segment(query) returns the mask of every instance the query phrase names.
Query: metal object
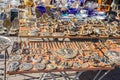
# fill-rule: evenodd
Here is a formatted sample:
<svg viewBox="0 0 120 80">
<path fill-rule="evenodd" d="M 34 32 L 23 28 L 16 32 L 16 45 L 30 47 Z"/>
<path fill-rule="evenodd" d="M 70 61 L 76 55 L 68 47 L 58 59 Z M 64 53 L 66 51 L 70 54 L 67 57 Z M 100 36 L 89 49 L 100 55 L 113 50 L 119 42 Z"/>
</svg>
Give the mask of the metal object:
<svg viewBox="0 0 120 80">
<path fill-rule="evenodd" d="M 10 69 L 7 71 L 15 71 L 20 67 L 18 67 L 20 63 L 16 61 L 14 61 L 10 63 L 8 68 Z"/>
<path fill-rule="evenodd" d="M 6 37 L 0 36 L 0 52 L 1 52 L 7 49 L 11 44 L 11 40 L 10 39 Z"/>
<path fill-rule="evenodd" d="M 109 70 L 105 72 L 98 80 L 102 80 L 111 70 Z"/>
<path fill-rule="evenodd" d="M 95 77 L 93 78 L 93 80 L 102 80 L 111 70 L 108 70 L 101 76 L 98 78 L 98 76 L 101 74 L 102 70 L 99 70 Z M 97 78 L 98 78 L 98 79 Z"/>
<path fill-rule="evenodd" d="M 80 71 L 75 77 L 73 80 L 79 80 L 77 78 L 84 72 Z"/>
<path fill-rule="evenodd" d="M 46 65 L 44 64 L 38 63 L 34 65 L 35 70 L 41 70 L 45 69 Z"/>
<path fill-rule="evenodd" d="M 32 69 L 33 65 L 29 63 L 23 63 L 19 66 L 20 70 L 26 71 Z"/>
<path fill-rule="evenodd" d="M 100 74 L 102 70 L 98 71 L 98 73 L 96 75 L 93 79 L 93 80 L 97 80 L 96 79 Z"/>
<path fill-rule="evenodd" d="M 53 80 L 56 80 L 55 76 L 50 72 L 48 73 L 43 73 L 41 77 L 40 76 L 39 80 L 44 80 L 46 76 L 47 75 L 49 74 L 51 78 L 52 77 Z"/>
<path fill-rule="evenodd" d="M 56 54 L 58 54 L 62 56 L 67 59 L 72 58 L 74 58 L 78 53 L 78 52 L 72 49 L 65 48 L 67 49 L 58 49 L 56 52 Z"/>
</svg>

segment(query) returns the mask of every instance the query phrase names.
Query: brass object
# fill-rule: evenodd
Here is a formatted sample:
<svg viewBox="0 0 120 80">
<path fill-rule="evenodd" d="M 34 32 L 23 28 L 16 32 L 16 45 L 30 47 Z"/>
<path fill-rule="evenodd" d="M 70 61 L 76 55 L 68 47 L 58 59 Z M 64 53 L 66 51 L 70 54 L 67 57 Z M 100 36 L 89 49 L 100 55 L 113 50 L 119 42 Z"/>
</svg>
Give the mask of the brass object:
<svg viewBox="0 0 120 80">
<path fill-rule="evenodd" d="M 33 0 L 24 0 L 24 4 L 27 6 L 31 7 L 34 3 Z"/>
</svg>

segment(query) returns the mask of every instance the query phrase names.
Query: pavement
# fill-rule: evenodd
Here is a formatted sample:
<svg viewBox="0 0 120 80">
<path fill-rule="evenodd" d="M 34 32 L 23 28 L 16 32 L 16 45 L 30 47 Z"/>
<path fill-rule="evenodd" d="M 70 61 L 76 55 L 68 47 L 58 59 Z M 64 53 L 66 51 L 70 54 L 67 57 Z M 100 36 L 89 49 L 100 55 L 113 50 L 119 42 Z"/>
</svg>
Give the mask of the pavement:
<svg viewBox="0 0 120 80">
<path fill-rule="evenodd" d="M 113 70 L 112 70 L 102 79 L 100 80 L 120 80 L 120 68 L 118 67 L 117 67 Z M 93 80 L 94 76 L 96 75 L 98 71 L 87 71 L 83 73 L 79 78 L 81 80 Z M 106 71 L 102 71 L 99 77 L 98 75 L 98 78 L 95 80 L 99 80 L 97 79 L 100 78 L 101 75 L 102 76 Z"/>
</svg>

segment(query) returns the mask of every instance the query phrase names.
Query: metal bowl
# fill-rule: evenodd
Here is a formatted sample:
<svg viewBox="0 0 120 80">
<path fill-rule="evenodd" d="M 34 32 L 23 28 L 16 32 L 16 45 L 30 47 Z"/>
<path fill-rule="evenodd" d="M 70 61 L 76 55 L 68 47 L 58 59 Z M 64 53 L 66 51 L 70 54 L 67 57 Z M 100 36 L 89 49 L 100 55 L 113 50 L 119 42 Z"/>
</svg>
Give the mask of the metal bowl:
<svg viewBox="0 0 120 80">
<path fill-rule="evenodd" d="M 3 36 L 0 36 L 0 52 L 4 51 L 6 49 L 10 46 L 11 42 L 12 41 L 8 38 Z"/>
<path fill-rule="evenodd" d="M 59 49 L 54 52 L 58 55 L 64 56 L 63 57 L 63 58 L 68 59 L 70 59 L 76 57 L 78 53 L 78 51 L 72 49 L 66 48 L 62 48 L 64 49 Z"/>
</svg>

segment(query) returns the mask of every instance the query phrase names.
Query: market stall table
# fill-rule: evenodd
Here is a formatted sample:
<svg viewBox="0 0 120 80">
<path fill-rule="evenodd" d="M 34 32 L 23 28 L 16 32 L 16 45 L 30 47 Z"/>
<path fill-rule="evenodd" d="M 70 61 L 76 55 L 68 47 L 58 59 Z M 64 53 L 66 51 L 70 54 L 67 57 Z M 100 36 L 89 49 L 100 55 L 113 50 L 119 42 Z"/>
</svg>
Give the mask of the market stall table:
<svg viewBox="0 0 120 80">
<path fill-rule="evenodd" d="M 69 42 L 41 42 L 37 41 L 39 42 L 29 41 L 31 42 L 22 42 L 21 44 L 21 48 L 19 47 L 17 48 L 22 49 L 20 52 L 20 53 L 16 51 L 14 53 L 14 48 L 11 53 L 11 57 L 19 55 L 24 56 L 23 58 L 22 56 L 22 59 L 17 58 L 17 59 L 15 58 L 10 58 L 8 62 L 10 64 L 12 60 L 14 63 L 14 59 L 16 61 L 18 59 L 20 59 L 17 61 L 21 63 L 20 64 L 24 63 L 25 62 L 29 63 L 33 65 L 37 64 L 35 63 L 40 63 L 44 62 L 44 60 L 47 60 L 47 57 L 50 62 L 50 63 L 46 63 L 47 68 L 40 70 L 35 70 L 35 68 L 33 68 L 29 70 L 22 70 L 19 68 L 20 69 L 13 71 L 15 70 L 11 71 L 7 71 L 7 73 L 11 75 L 15 74 L 30 73 L 42 73 L 40 72 L 46 73 L 50 73 L 51 75 L 51 72 L 62 72 L 66 71 L 64 72 L 75 71 L 81 71 L 75 76 L 74 80 L 75 80 L 80 76 L 81 72 L 89 70 L 108 70 L 105 74 L 109 72 L 111 70 L 115 68 L 113 67 L 112 67 L 106 63 L 107 64 L 99 64 L 101 63 L 96 64 L 91 62 L 92 58 L 90 60 L 88 59 L 88 62 L 86 61 L 87 59 L 84 59 L 84 57 L 91 56 L 93 55 L 95 57 L 94 55 L 105 56 L 104 55 L 107 50 L 107 48 L 102 46 L 101 45 L 100 43 L 84 42 L 78 42 L 80 41 L 73 42 L 75 41 Z M 82 59 L 82 57 L 81 53 L 76 54 L 75 58 L 74 55 L 71 54 L 71 56 L 66 56 L 65 55 L 67 55 L 67 51 L 66 53 L 62 58 L 62 54 L 57 52 L 57 54 L 56 51 L 58 51 L 60 49 L 61 51 L 62 47 L 66 51 L 70 49 L 71 50 L 80 50 L 78 51 L 82 50 L 84 52 L 83 55 L 84 55 Z M 66 65 L 66 67 L 63 63 L 63 66 L 60 67 L 60 65 L 57 63 L 60 63 L 61 62 L 68 62 L 68 64 L 70 63 L 79 62 L 81 66 L 80 67 L 76 66 L 78 67 L 70 66 Z M 41 58 L 40 59 L 42 59 L 42 61 L 38 62 L 34 62 L 34 60 L 30 58 L 33 55 L 38 55 L 36 56 L 40 55 L 43 57 Z M 56 65 L 56 68 L 50 68 L 52 69 L 48 68 L 48 66 L 49 64 L 53 64 L 51 65 L 54 66 Z M 58 61 L 56 64 L 56 61 L 55 63 L 53 59 L 57 58 L 58 59 L 56 60 L 60 60 L 60 62 Z M 23 50 L 27 50 L 27 48 L 30 49 L 30 53 L 29 53 Z M 110 48 L 115 48 L 114 44 L 111 44 L 114 46 L 110 46 Z M 85 65 L 83 67 L 83 64 L 87 64 L 86 63 L 89 63 L 86 65 L 90 65 L 85 67 Z M 91 54 L 90 52 L 92 51 L 96 53 Z M 30 57 L 28 58 L 30 59 L 26 60 L 28 56 Z M 110 45 L 110 44 L 107 44 L 107 46 Z M 52 52 L 52 53 L 49 52 L 53 51 Z M 40 58 L 36 58 L 37 59 L 39 59 Z M 37 53 L 36 51 L 37 49 Z M 40 49 L 40 53 L 39 51 Z M 70 58 L 68 57 L 72 57 Z M 11 68 L 10 70 L 12 70 Z M 55 78 L 53 79 L 55 80 Z M 68 45 L 70 46 L 67 46 Z M 82 46 L 83 45 L 85 46 Z M 44 51 L 41 51 L 42 50 Z"/>
<path fill-rule="evenodd" d="M 68 38 L 73 39 L 71 38 L 76 39 L 120 39 L 120 37 L 118 36 L 102 36 L 98 35 L 100 36 L 92 35 L 87 35 L 89 36 L 85 35 L 82 36 L 78 35 L 70 35 L 72 36 L 68 35 L 60 36 L 59 35 L 53 36 L 54 35 L 47 36 L 43 35 L 45 36 L 37 35 L 28 35 L 29 32 L 31 28 L 29 27 L 20 27 L 18 36 L 21 38 L 23 37 L 26 38 L 24 37 L 31 38 L 42 38 L 44 41 L 44 38 L 49 38 L 47 39 L 52 38 L 65 38 L 63 39 Z"/>
</svg>

